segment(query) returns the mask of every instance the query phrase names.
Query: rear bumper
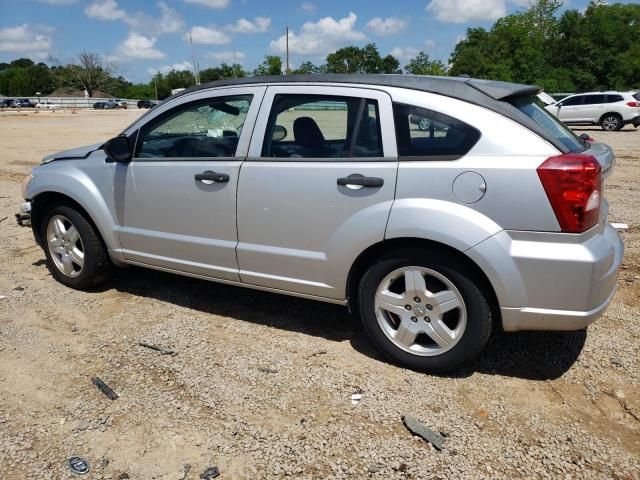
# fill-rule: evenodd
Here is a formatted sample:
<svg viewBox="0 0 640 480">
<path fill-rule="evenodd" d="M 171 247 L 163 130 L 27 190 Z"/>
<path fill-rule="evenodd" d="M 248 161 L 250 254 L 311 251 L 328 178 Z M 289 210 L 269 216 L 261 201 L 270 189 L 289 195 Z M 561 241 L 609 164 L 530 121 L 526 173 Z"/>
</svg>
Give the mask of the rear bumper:
<svg viewBox="0 0 640 480">
<path fill-rule="evenodd" d="M 526 330 L 565 331 L 579 330 L 587 327 L 602 315 L 611 302 L 617 289 L 615 287 L 606 300 L 595 308 L 587 311 L 575 311 L 524 307 L 526 308 L 515 308 L 505 307 L 501 308 L 502 323 L 504 331 L 511 332 Z"/>
<path fill-rule="evenodd" d="M 496 292 L 500 306 L 504 331 L 537 330 L 576 330 L 584 328 L 602 315 L 612 300 L 617 286 L 618 271 L 622 261 L 624 246 L 616 230 L 608 224 L 580 235 L 527 232 L 501 232 L 467 252 L 486 273 Z"/>
<path fill-rule="evenodd" d="M 640 126 L 640 115 L 637 116 L 624 122 L 626 124 L 633 124 L 635 127 Z"/>
</svg>

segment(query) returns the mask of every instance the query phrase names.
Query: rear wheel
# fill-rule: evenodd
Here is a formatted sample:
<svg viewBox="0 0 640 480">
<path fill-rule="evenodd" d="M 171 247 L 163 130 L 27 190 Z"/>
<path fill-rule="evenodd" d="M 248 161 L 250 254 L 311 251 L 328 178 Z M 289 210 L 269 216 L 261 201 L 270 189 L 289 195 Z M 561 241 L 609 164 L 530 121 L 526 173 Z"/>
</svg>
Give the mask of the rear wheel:
<svg viewBox="0 0 640 480">
<path fill-rule="evenodd" d="M 600 125 L 603 130 L 610 131 L 616 131 L 620 130 L 624 126 L 622 118 L 619 114 L 613 113 L 607 113 L 602 117 L 600 121 Z"/>
<path fill-rule="evenodd" d="M 393 361 L 409 368 L 433 372 L 444 372 L 453 370 L 474 359 L 487 343 L 492 329 L 491 309 L 484 294 L 475 281 L 475 274 L 462 263 L 454 259 L 431 257 L 419 252 L 407 254 L 381 260 L 370 267 L 361 279 L 359 290 L 359 311 L 364 328 L 377 348 Z"/>
<path fill-rule="evenodd" d="M 48 267 L 54 278 L 65 285 L 75 289 L 86 289 L 94 287 L 106 280 L 110 275 L 112 267 L 105 247 L 94 227 L 83 214 L 69 206 L 61 205 L 51 208 L 44 217 L 41 227 L 41 233 Z"/>
</svg>

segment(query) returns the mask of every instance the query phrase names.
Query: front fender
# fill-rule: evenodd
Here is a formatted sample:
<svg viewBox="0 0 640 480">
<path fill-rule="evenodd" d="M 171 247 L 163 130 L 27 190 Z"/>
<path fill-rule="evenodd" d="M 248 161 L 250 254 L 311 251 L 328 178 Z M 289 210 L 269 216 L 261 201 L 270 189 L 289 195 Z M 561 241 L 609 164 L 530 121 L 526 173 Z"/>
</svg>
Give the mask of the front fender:
<svg viewBox="0 0 640 480">
<path fill-rule="evenodd" d="M 115 232 L 115 221 L 105 200 L 99 189 L 92 179 L 83 171 L 72 164 L 76 161 L 66 160 L 62 162 L 53 162 L 33 169 L 33 177 L 26 191 L 26 197 L 37 203 L 37 196 L 46 193 L 57 193 L 67 196 L 80 205 L 87 213 L 98 229 L 100 234 L 108 249 L 113 250 L 121 248 Z M 78 160 L 78 162 L 85 162 L 88 160 Z"/>
</svg>

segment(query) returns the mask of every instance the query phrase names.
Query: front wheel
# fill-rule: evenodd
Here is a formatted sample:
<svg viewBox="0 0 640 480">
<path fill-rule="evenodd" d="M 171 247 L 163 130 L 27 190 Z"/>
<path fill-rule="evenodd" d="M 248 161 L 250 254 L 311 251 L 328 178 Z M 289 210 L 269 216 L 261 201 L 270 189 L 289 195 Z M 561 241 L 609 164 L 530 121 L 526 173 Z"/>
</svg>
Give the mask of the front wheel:
<svg viewBox="0 0 640 480">
<path fill-rule="evenodd" d="M 486 345 L 492 330 L 491 310 L 485 295 L 475 282 L 475 275 L 461 262 L 429 256 L 417 252 L 413 254 L 384 259 L 372 265 L 363 276 L 359 288 L 359 311 L 364 328 L 377 348 L 393 361 L 408 368 L 432 372 L 447 372 L 458 368 L 474 359 Z"/>
<path fill-rule="evenodd" d="M 53 277 L 65 285 L 75 289 L 86 289 L 94 287 L 106 280 L 110 275 L 112 266 L 105 247 L 94 227 L 83 214 L 69 206 L 61 205 L 53 208 L 45 215 L 41 228 L 41 233 L 48 267 Z"/>
</svg>

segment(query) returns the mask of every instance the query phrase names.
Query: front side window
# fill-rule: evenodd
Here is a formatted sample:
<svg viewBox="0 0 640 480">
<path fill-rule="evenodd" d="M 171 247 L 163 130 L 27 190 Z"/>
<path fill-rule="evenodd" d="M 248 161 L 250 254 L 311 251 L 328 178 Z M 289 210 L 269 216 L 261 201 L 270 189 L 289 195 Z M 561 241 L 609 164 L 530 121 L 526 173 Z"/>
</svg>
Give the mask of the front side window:
<svg viewBox="0 0 640 480">
<path fill-rule="evenodd" d="M 449 160 L 460 158 L 470 151 L 480 137 L 480 132 L 475 128 L 461 121 L 438 112 L 410 105 L 394 103 L 393 107 L 399 158 L 423 157 L 436 160 L 444 159 Z"/>
<path fill-rule="evenodd" d="M 153 120 L 149 125 L 142 128 L 140 132 L 136 154 L 136 158 L 189 158 L 234 157 L 244 122 L 252 99 L 251 95 L 212 98 L 181 105 Z"/>
<path fill-rule="evenodd" d="M 573 97 L 572 97 L 562 101 L 562 106 L 573 106 L 580 105 L 582 104 L 584 100 L 584 96 L 575 96 Z"/>
<path fill-rule="evenodd" d="M 296 94 L 282 94 L 275 96 L 265 134 L 262 151 L 262 157 L 291 158 L 339 158 L 362 157 L 379 157 L 383 156 L 378 105 L 377 101 L 363 98 Z"/>
</svg>

